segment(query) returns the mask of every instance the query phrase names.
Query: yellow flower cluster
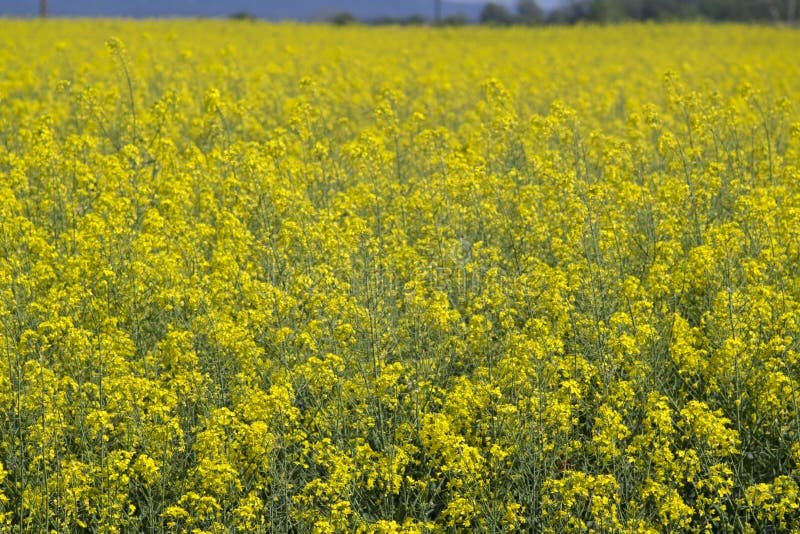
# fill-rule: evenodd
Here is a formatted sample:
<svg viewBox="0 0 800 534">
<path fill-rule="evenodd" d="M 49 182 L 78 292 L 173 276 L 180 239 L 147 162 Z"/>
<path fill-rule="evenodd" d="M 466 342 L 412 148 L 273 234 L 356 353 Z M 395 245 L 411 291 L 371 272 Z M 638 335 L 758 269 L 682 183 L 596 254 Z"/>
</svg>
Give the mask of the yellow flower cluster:
<svg viewBox="0 0 800 534">
<path fill-rule="evenodd" d="M 553 28 L 343 28 L 227 21 L 101 22 L 0 20 L 0 495 L 0 532 L 494 532 L 798 532 L 800 521 L 800 89 L 800 33 L 784 28 L 690 25 Z"/>
</svg>

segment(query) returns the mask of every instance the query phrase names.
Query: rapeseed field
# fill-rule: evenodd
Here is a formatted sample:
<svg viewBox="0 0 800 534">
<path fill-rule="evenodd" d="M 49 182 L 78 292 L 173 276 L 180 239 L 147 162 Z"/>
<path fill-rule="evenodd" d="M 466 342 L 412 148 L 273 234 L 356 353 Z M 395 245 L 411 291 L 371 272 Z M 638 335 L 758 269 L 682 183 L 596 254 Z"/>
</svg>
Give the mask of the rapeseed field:
<svg viewBox="0 0 800 534">
<path fill-rule="evenodd" d="M 800 517 L 800 32 L 784 28 L 692 24 L 530 29 L 333 27 L 218 21 L 4 21 L 0 33 L 0 532 L 621 532 L 799 532 Z"/>
</svg>

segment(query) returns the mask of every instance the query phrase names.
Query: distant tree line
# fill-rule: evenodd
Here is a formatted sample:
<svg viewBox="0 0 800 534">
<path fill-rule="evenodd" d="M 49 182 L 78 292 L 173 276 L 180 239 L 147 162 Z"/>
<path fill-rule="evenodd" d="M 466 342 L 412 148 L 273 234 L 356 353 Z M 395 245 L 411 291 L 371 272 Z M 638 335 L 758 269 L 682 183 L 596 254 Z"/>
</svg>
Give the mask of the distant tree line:
<svg viewBox="0 0 800 534">
<path fill-rule="evenodd" d="M 766 21 L 793 24 L 797 21 L 799 0 L 563 0 L 557 8 L 547 11 L 543 10 L 536 0 L 518 0 L 516 8 L 512 9 L 497 1 L 490 1 L 483 6 L 478 20 L 481 24 L 501 26 L 513 25 L 572 24 L 584 21 L 588 22 L 609 23 L 628 21 L 661 21 L 695 19 L 718 21 Z M 448 26 L 469 24 L 470 20 L 464 15 L 441 16 L 441 0 L 434 0 L 434 20 L 421 15 L 414 15 L 406 17 L 385 17 L 361 21 L 349 12 L 334 13 L 328 20 L 333 24 L 344 25 L 362 22 L 377 25 L 416 25 L 431 24 Z M 241 19 L 251 18 L 245 13 L 237 13 L 233 17 Z"/>
<path fill-rule="evenodd" d="M 326 19 L 334 25 L 348 25 L 362 23 L 373 25 L 390 25 L 407 26 L 424 25 L 455 26 L 466 25 L 470 23 L 469 18 L 463 14 L 456 14 L 438 18 L 430 19 L 422 15 L 416 14 L 404 17 L 386 16 L 365 20 L 360 20 L 352 14 L 348 12 L 337 12 Z"/>
<path fill-rule="evenodd" d="M 519 0 L 515 14 L 503 4 L 495 2 L 486 3 L 481 12 L 480 22 L 487 24 L 509 25 L 514 24 L 569 24 L 583 21 L 604 23 L 628 21 L 660 21 L 694 19 L 702 19 L 716 21 L 761 21 L 784 22 L 793 24 L 797 21 L 798 0 L 570 0 L 563 2 L 561 6 L 545 14 L 534 0 Z"/>
<path fill-rule="evenodd" d="M 547 21 L 544 12 L 535 0 L 519 0 L 515 13 L 502 3 L 490 2 L 484 5 L 479 18 L 479 23 L 495 25 L 530 24 L 541 24 Z M 457 14 L 445 16 L 441 16 L 441 1 L 435 1 L 434 16 L 432 20 L 422 15 L 413 15 L 405 17 L 393 17 L 389 16 L 368 20 L 361 21 L 349 12 L 341 12 L 333 14 L 328 20 L 335 25 L 347 25 L 362 22 L 375 25 L 415 25 L 430 24 L 444 26 L 456 26 L 470 24 L 470 19 L 464 14 Z"/>
<path fill-rule="evenodd" d="M 763 21 L 795 23 L 797 18 L 798 0 L 572 0 L 547 15 L 548 22 L 558 23 L 573 23 L 581 21 L 614 22 L 629 20 L 645 21 L 650 20 L 667 20 L 700 19 L 719 21 Z"/>
</svg>

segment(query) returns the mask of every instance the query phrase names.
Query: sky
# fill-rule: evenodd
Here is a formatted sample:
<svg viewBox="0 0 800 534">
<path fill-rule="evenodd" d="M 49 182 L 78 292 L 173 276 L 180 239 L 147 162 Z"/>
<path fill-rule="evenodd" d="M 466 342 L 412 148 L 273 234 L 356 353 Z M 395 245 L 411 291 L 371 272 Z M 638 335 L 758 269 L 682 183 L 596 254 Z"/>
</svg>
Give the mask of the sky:
<svg viewBox="0 0 800 534">
<path fill-rule="evenodd" d="M 317 18 L 319 14 L 340 11 L 349 11 L 360 18 L 372 18 L 384 15 L 395 16 L 408 16 L 413 14 L 432 15 L 434 0 L 48 0 L 48 11 L 51 16 L 115 16 L 138 17 L 179 16 L 223 17 L 236 12 L 249 12 L 259 17 L 271 19 L 298 19 L 305 20 Z M 38 15 L 40 0 L 0 0 L 0 16 L 17 16 L 32 17 Z M 445 16 L 460 13 L 476 18 L 481 6 L 490 0 L 443 0 L 443 12 Z M 554 6 L 560 0 L 539 0 L 539 5 L 546 9 Z M 493 0 L 514 9 L 518 0 Z"/>
</svg>

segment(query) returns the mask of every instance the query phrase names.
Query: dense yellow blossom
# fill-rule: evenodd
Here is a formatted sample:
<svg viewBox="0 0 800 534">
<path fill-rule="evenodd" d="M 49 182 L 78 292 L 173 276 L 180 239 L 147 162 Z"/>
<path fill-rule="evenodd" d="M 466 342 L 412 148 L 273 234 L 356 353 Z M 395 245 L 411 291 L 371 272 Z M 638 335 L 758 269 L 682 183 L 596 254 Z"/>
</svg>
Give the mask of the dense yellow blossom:
<svg viewBox="0 0 800 534">
<path fill-rule="evenodd" d="M 800 525 L 800 147 L 800 35 L 794 29 L 694 24 L 559 28 L 348 28 L 225 21 L 20 21 L 0 20 L 0 480 L 0 532 L 221 532 L 796 532 Z"/>
</svg>

